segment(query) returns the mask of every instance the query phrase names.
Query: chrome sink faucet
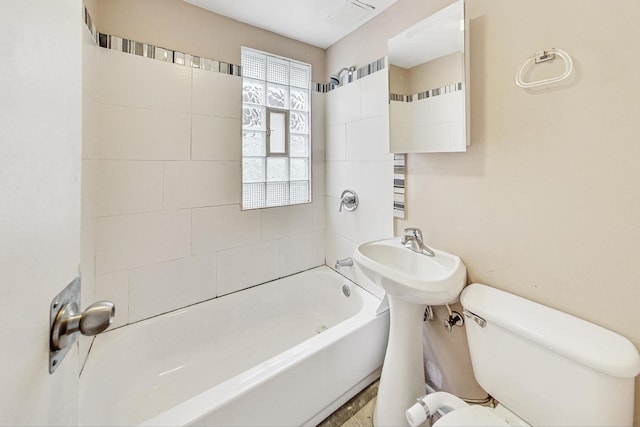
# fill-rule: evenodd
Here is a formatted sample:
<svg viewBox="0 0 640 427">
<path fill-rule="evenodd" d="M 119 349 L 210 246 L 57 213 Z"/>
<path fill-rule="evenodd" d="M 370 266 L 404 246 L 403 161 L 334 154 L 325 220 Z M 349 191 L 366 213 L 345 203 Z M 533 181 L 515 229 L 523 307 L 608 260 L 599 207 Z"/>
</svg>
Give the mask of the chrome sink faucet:
<svg viewBox="0 0 640 427">
<path fill-rule="evenodd" d="M 421 230 L 417 228 L 410 227 L 403 230 L 406 234 L 402 237 L 401 242 L 404 246 L 413 251 L 417 253 L 423 254 L 431 257 L 435 257 L 435 253 L 429 247 L 424 244 Z"/>
</svg>

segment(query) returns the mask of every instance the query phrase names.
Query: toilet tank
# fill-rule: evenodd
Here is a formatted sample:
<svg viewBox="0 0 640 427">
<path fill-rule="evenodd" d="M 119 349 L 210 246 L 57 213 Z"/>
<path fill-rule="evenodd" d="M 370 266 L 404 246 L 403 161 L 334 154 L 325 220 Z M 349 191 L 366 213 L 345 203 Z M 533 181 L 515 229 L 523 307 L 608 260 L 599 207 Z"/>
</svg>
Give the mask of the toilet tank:
<svg viewBox="0 0 640 427">
<path fill-rule="evenodd" d="M 633 421 L 634 401 L 634 378 L 640 371 L 640 355 L 634 345 L 627 339 L 609 330 L 557 310 L 533 302 L 515 295 L 480 284 L 472 284 L 462 291 L 461 300 L 465 314 L 465 324 L 474 374 L 479 384 L 505 407 L 533 426 L 631 426 Z"/>
</svg>

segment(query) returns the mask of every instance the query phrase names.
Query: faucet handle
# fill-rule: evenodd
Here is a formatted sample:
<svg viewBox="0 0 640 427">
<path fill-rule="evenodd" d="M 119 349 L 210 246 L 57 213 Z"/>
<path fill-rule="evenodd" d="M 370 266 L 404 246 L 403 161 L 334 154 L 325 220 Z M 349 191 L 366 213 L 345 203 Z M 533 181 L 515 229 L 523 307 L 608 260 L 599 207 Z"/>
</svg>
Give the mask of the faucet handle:
<svg viewBox="0 0 640 427">
<path fill-rule="evenodd" d="M 343 191 L 341 195 L 340 200 L 339 212 L 343 212 L 342 211 L 343 206 L 347 211 L 353 211 L 357 209 L 359 202 L 357 194 L 352 190 L 347 189 Z"/>
<path fill-rule="evenodd" d="M 423 238 L 421 230 L 417 228 L 413 227 L 407 227 L 409 228 L 405 228 L 404 231 L 406 233 L 412 233 L 413 237 L 420 241 L 423 241 Z"/>
</svg>

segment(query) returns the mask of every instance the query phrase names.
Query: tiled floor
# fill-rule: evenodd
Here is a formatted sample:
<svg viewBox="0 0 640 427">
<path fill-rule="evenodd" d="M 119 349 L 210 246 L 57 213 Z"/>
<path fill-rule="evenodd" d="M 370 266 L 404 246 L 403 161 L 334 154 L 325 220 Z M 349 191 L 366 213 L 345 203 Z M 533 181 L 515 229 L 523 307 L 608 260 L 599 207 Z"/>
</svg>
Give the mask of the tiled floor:
<svg viewBox="0 0 640 427">
<path fill-rule="evenodd" d="M 353 416 L 340 426 L 342 427 L 373 427 L 373 412 L 375 405 L 376 398 L 370 401 Z"/>
<path fill-rule="evenodd" d="M 379 380 L 370 385 L 361 392 L 346 403 L 326 419 L 319 424 L 318 427 L 373 427 L 373 411 L 375 406 L 375 402 L 378 389 Z"/>
</svg>

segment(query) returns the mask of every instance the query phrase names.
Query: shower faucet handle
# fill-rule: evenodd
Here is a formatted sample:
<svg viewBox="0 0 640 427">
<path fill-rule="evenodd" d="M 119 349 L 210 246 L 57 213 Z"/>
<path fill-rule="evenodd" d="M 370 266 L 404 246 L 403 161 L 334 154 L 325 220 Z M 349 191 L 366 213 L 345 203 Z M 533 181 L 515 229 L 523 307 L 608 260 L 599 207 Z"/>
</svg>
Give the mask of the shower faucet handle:
<svg viewBox="0 0 640 427">
<path fill-rule="evenodd" d="M 343 212 L 342 211 L 343 206 L 347 211 L 353 211 L 357 209 L 359 202 L 357 194 L 352 190 L 347 189 L 342 192 L 340 201 L 339 212 Z"/>
</svg>

